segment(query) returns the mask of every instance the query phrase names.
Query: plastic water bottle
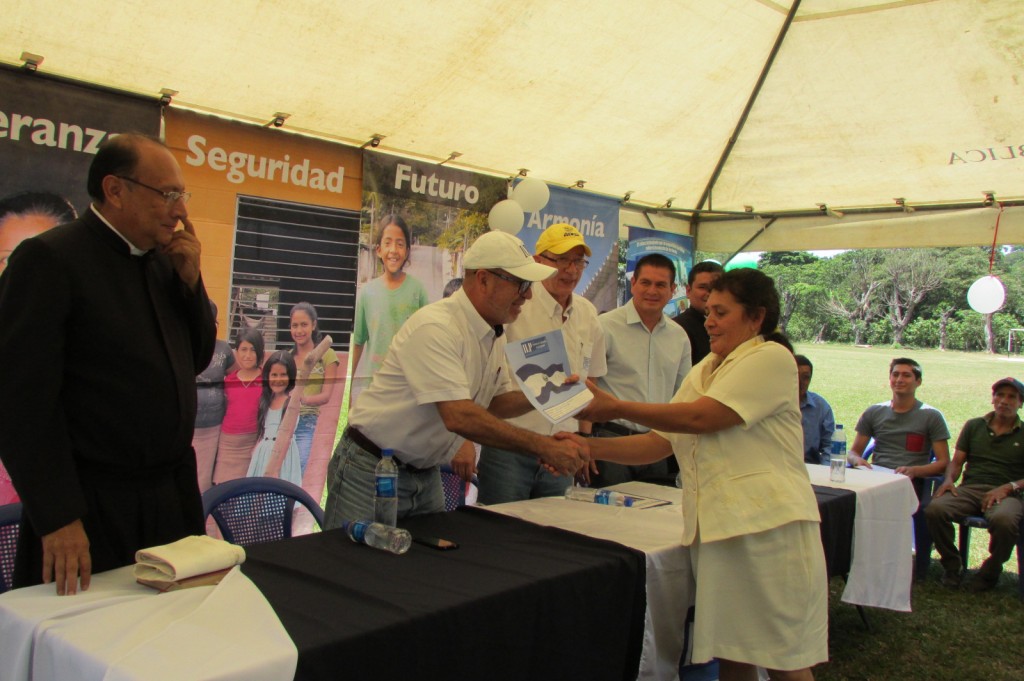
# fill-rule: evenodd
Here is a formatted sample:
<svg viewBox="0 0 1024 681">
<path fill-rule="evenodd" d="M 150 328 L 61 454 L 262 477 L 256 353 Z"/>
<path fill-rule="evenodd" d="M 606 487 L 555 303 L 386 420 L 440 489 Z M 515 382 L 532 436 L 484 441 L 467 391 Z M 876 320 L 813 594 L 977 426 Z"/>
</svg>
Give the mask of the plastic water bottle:
<svg viewBox="0 0 1024 681">
<path fill-rule="evenodd" d="M 605 505 L 631 507 L 634 500 L 619 492 L 609 490 L 588 488 L 574 486 L 570 486 L 565 493 L 565 498 L 569 500 L 591 502 Z"/>
<path fill-rule="evenodd" d="M 384 449 L 380 460 L 376 466 L 375 473 L 374 522 L 390 527 L 395 527 L 397 522 L 398 500 L 397 496 L 398 476 L 398 470 L 393 457 L 393 449 Z"/>
<path fill-rule="evenodd" d="M 847 437 L 842 424 L 837 424 L 832 436 L 831 443 L 830 459 L 836 459 L 841 460 L 845 463 L 847 456 Z M 829 465 L 831 461 L 825 461 L 823 456 L 822 464 Z"/>
<path fill-rule="evenodd" d="M 388 526 L 376 522 L 372 523 L 365 521 L 346 521 L 343 525 L 343 529 L 353 542 L 360 543 L 396 554 L 403 554 L 409 550 L 412 542 L 411 534 L 406 530 Z"/>
</svg>

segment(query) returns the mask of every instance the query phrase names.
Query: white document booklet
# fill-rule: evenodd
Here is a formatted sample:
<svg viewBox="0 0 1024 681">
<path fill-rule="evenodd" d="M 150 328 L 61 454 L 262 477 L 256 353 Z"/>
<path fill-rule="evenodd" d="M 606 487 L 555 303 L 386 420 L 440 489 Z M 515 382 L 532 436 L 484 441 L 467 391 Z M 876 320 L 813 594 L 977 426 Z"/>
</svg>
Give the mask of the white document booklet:
<svg viewBox="0 0 1024 681">
<path fill-rule="evenodd" d="M 557 423 L 573 416 L 593 400 L 593 395 L 587 388 L 582 374 L 578 383 L 566 384 L 565 379 L 573 373 L 568 361 L 562 331 L 558 329 L 544 334 L 506 344 L 505 351 L 511 373 L 531 404 L 552 423 Z"/>
</svg>

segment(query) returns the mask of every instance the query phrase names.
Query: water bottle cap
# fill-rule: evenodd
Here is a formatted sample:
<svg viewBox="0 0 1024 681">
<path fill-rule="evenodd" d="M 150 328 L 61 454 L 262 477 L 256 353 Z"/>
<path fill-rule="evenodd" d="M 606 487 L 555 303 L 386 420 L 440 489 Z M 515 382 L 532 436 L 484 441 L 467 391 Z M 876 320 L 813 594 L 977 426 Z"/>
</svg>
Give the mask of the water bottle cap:
<svg viewBox="0 0 1024 681">
<path fill-rule="evenodd" d="M 393 457 L 394 451 L 393 449 L 388 448 L 386 449 L 382 449 L 382 456 L 385 457 Z"/>
<path fill-rule="evenodd" d="M 627 497 L 623 499 L 624 503 L 623 506 L 628 507 L 632 507 L 633 503 L 634 503 L 634 499 L 630 497 Z"/>
</svg>

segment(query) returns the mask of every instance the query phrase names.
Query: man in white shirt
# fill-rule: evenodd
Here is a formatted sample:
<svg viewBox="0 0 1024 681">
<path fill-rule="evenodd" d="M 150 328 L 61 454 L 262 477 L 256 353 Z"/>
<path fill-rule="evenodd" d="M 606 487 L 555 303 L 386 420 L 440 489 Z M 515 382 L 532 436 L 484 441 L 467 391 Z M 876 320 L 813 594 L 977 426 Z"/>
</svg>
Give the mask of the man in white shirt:
<svg viewBox="0 0 1024 681">
<path fill-rule="evenodd" d="M 662 311 L 674 293 L 676 276 L 675 266 L 670 259 L 660 254 L 649 254 L 639 260 L 631 280 L 631 300 L 618 309 L 600 315 L 599 320 L 605 333 L 607 374 L 597 380 L 598 386 L 623 400 L 653 403 L 668 403 L 691 368 L 691 347 L 687 332 Z M 601 487 L 634 480 L 657 482 L 671 482 L 669 459 L 654 464 L 631 466 L 603 461 L 598 464 L 599 473 L 592 478 L 592 485 Z M 593 435 L 601 437 L 625 436 L 647 432 L 649 428 L 624 420 L 593 424 Z"/>
<path fill-rule="evenodd" d="M 574 293 L 592 252 L 577 229 L 565 223 L 558 223 L 547 228 L 539 237 L 536 245 L 534 261 L 556 267 L 556 274 L 535 287 L 532 299 L 526 302 L 518 319 L 507 327 L 507 342 L 520 340 L 558 329 L 562 331 L 572 372 L 583 378 L 596 378 L 605 375 L 605 351 L 604 336 L 593 303 Z M 539 497 L 561 495 L 572 482 L 571 477 L 554 475 L 537 460 L 524 457 L 509 456 L 508 445 L 483 443 L 478 470 L 480 488 L 478 500 L 484 504 L 494 504 Z M 511 424 L 545 437 L 561 431 L 589 433 L 591 424 L 570 418 L 553 425 L 540 412 L 533 411 L 511 420 Z"/>
<path fill-rule="evenodd" d="M 344 521 L 373 518 L 374 471 L 384 448 L 392 449 L 398 468 L 398 517 L 444 511 L 444 502 L 438 466 L 449 461 L 465 440 L 508 447 L 507 457 L 543 463 L 569 480 L 584 463 L 584 452 L 569 440 L 557 440 L 515 427 L 502 419 L 524 414 L 533 407 L 509 379 L 504 360 L 505 325 L 515 320 L 532 295 L 531 284 L 555 275 L 554 268 L 535 262 L 519 239 L 501 232 L 488 232 L 477 239 L 464 256 L 465 277 L 461 289 L 451 296 L 420 309 L 398 331 L 372 384 L 364 390 L 349 415 L 348 425 L 329 465 L 325 529 L 340 527 Z"/>
</svg>

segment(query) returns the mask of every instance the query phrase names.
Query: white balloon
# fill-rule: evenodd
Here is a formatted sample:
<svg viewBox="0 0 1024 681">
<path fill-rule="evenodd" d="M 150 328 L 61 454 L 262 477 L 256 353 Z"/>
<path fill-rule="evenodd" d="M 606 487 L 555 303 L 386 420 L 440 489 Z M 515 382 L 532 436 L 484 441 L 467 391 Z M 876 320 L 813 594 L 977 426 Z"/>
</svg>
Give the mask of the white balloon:
<svg viewBox="0 0 1024 681">
<path fill-rule="evenodd" d="M 514 187 L 511 193 L 511 198 L 521 205 L 523 211 L 532 213 L 541 210 L 548 202 L 550 198 L 550 191 L 547 185 L 544 181 L 537 178 L 525 178 Z"/>
<path fill-rule="evenodd" d="M 514 235 L 518 233 L 523 226 L 525 217 L 524 212 L 520 204 L 515 201 L 510 199 L 506 199 L 498 202 L 492 208 L 489 213 L 488 222 L 491 229 L 497 231 L 502 231 Z"/>
<path fill-rule="evenodd" d="M 980 313 L 985 314 L 993 313 L 1001 308 L 1005 301 L 1005 288 L 999 279 L 993 275 L 980 278 L 971 285 L 967 293 L 967 299 L 971 308 Z"/>
</svg>

